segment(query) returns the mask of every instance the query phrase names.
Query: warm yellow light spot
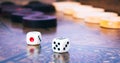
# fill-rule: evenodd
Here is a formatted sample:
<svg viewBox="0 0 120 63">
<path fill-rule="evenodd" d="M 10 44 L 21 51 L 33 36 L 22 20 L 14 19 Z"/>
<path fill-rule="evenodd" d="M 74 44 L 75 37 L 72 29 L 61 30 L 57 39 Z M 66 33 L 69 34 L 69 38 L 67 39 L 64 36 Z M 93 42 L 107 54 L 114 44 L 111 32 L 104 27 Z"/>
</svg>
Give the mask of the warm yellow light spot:
<svg viewBox="0 0 120 63">
<path fill-rule="evenodd" d="M 120 28 L 120 17 L 113 17 L 109 18 L 105 18 L 101 20 L 100 25 L 101 27 L 110 28 Z"/>
</svg>

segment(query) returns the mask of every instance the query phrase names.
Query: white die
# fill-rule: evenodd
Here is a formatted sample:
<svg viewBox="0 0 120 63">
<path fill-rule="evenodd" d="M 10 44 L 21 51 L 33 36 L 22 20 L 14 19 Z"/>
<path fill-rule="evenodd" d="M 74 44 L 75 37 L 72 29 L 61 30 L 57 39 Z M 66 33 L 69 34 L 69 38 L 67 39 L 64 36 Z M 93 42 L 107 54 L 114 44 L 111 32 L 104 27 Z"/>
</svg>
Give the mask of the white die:
<svg viewBox="0 0 120 63">
<path fill-rule="evenodd" d="M 61 53 L 63 54 L 59 53 L 54 53 L 52 59 L 53 57 L 53 63 L 69 63 L 69 53 Z"/>
<path fill-rule="evenodd" d="M 68 52 L 69 48 L 70 45 L 69 40 L 68 38 L 55 38 L 54 40 L 53 38 L 52 45 L 52 49 L 54 52 L 61 53 Z"/>
<path fill-rule="evenodd" d="M 32 32 L 28 32 L 26 38 L 26 40 L 27 44 L 32 45 L 37 45 L 41 43 L 41 33 L 36 31 L 30 31 Z"/>
</svg>

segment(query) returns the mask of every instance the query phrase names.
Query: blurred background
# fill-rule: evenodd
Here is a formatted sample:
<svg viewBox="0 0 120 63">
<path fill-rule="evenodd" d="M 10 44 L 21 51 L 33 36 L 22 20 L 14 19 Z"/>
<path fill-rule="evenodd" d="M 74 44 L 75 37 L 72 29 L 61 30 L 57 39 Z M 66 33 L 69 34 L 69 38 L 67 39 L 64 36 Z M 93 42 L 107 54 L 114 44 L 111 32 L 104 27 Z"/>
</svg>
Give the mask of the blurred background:
<svg viewBox="0 0 120 63">
<path fill-rule="evenodd" d="M 120 7 L 119 9 L 120 4 L 120 0 L 0 0 L 0 2 L 7 1 L 11 1 L 19 5 L 24 5 L 28 3 L 30 1 L 40 1 L 41 2 L 50 4 L 56 1 L 75 1 L 79 2 L 83 4 L 91 5 L 96 7 L 100 7 L 106 9 L 106 11 L 110 11 L 119 13 L 120 15 Z"/>
</svg>

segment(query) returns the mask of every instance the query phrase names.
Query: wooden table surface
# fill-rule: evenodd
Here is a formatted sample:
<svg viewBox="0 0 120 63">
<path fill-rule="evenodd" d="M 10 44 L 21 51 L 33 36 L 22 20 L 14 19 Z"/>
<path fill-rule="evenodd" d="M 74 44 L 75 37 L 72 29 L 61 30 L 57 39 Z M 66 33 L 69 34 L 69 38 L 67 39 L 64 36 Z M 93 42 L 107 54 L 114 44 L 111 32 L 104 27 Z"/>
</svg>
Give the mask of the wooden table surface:
<svg viewBox="0 0 120 63">
<path fill-rule="evenodd" d="M 58 22 L 57 23 L 57 27 L 53 28 L 49 28 L 43 29 L 41 28 L 37 29 L 27 28 L 23 27 L 21 23 L 13 23 L 9 20 L 11 19 L 1 18 L 0 21 L 0 63 L 120 63 L 120 30 L 112 29 L 101 28 L 98 24 L 85 23 L 84 21 L 79 19 L 75 19 L 70 16 L 66 16 L 61 13 L 56 13 L 57 18 Z M 54 53 L 51 48 L 51 42 L 54 37 L 66 37 L 70 39 L 70 49 L 68 53 L 58 54 L 59 53 Z M 39 31 L 42 33 L 42 42 L 40 46 L 29 46 L 27 45 L 25 40 L 26 36 L 26 33 L 30 31 L 36 31 L 34 30 Z"/>
</svg>

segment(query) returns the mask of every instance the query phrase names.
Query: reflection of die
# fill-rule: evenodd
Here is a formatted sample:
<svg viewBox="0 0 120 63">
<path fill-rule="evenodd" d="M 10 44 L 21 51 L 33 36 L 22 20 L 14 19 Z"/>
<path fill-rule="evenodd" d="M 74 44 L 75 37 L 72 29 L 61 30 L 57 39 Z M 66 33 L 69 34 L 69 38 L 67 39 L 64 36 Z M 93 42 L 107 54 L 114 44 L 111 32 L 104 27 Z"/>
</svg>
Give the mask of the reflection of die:
<svg viewBox="0 0 120 63">
<path fill-rule="evenodd" d="M 69 48 L 70 45 L 69 40 L 68 38 L 55 38 L 54 40 L 53 38 L 52 45 L 52 49 L 54 52 L 61 53 L 68 52 Z"/>
<path fill-rule="evenodd" d="M 27 44 L 32 45 L 37 45 L 41 43 L 41 33 L 36 31 L 31 31 L 33 32 L 28 32 L 26 38 Z"/>
<path fill-rule="evenodd" d="M 40 50 L 40 46 L 39 45 L 35 46 L 29 46 L 28 44 L 27 49 L 27 55 L 29 59 L 32 59 L 30 60 L 34 63 L 40 63 L 38 62 L 39 58 Z"/>
<path fill-rule="evenodd" d="M 27 55 L 30 56 L 34 56 L 34 57 L 38 55 L 39 55 L 40 51 L 40 46 L 39 45 L 35 46 L 29 46 L 28 44 L 27 49 Z"/>
<path fill-rule="evenodd" d="M 53 56 L 53 62 L 56 63 L 69 63 L 69 53 L 64 53 L 60 54 L 58 53 L 54 53 Z"/>
</svg>

